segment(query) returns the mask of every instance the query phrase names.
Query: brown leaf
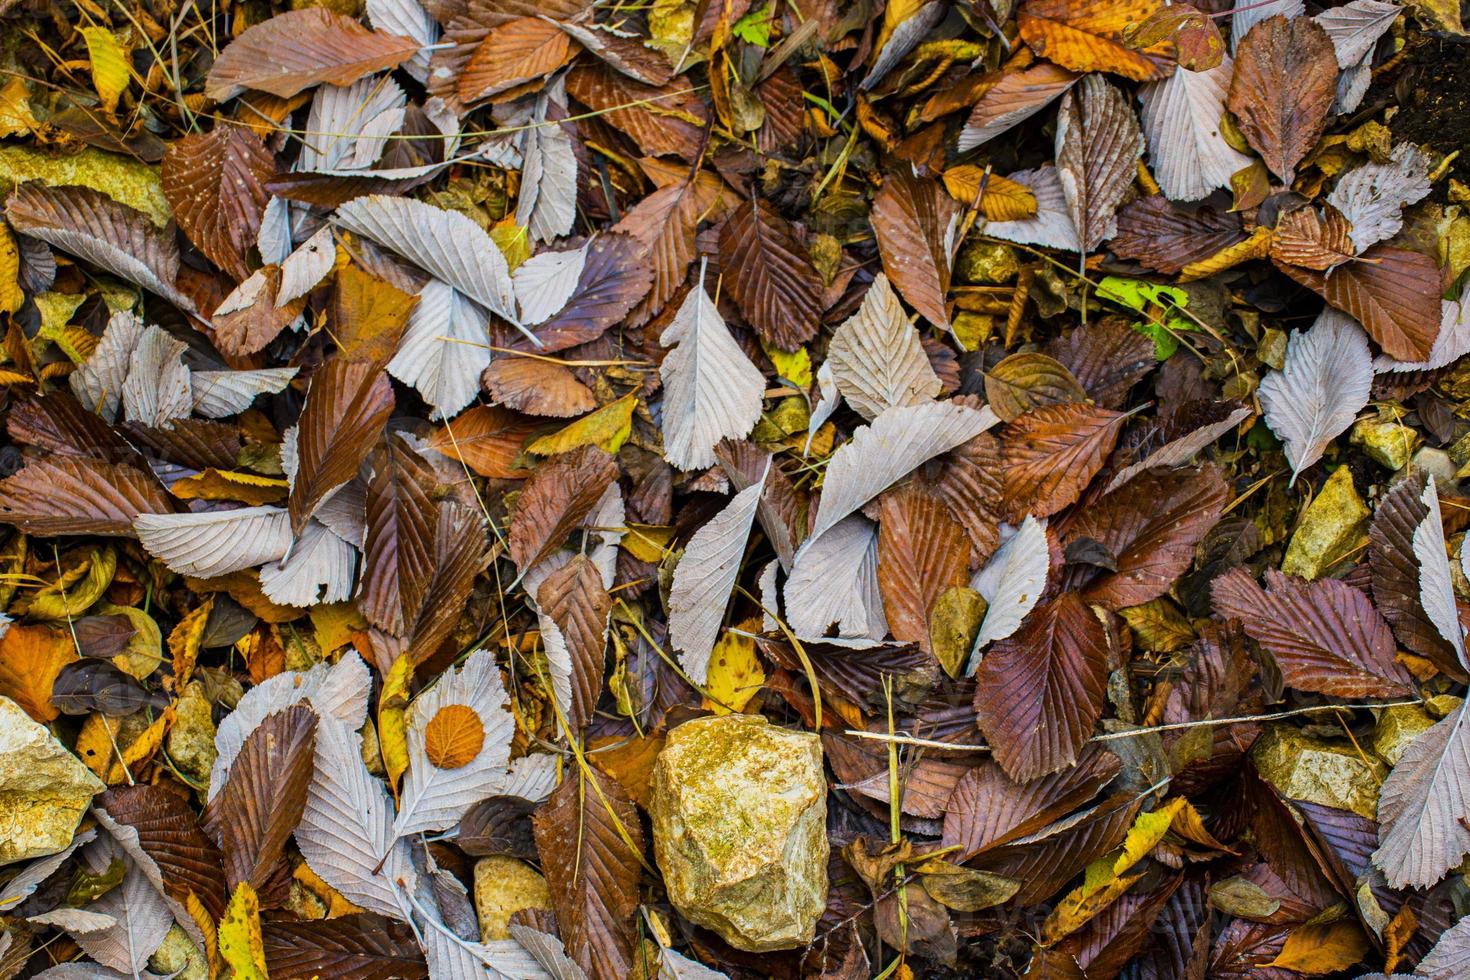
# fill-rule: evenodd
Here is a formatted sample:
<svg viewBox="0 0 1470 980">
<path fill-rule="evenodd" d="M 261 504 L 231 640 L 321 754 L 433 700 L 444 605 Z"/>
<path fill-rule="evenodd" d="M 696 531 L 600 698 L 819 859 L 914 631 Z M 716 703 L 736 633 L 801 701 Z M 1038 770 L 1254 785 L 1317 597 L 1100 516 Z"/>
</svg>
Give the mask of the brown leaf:
<svg viewBox="0 0 1470 980">
<path fill-rule="evenodd" d="M 288 504 L 293 530 L 298 535 L 323 499 L 331 492 L 353 478 L 377 442 L 394 407 L 394 395 L 388 376 L 376 364 L 336 357 L 321 366 L 313 376 L 304 407 L 298 423 L 298 466 Z"/>
<path fill-rule="evenodd" d="M 1279 262 L 1319 271 L 1329 270 L 1354 258 L 1355 249 L 1350 236 L 1351 226 L 1338 210 L 1327 204 L 1324 216 L 1319 216 L 1313 207 L 1302 207 L 1279 216 L 1271 242 L 1270 257 Z"/>
<path fill-rule="evenodd" d="M 1025 782 L 1072 766 L 1103 710 L 1110 642 L 1107 628 L 1077 594 L 1069 592 L 1032 610 L 1015 634 L 991 646 L 976 673 L 975 705 L 979 725 L 992 748 L 995 759 L 1010 778 Z"/>
<path fill-rule="evenodd" d="M 1069 333 L 1056 338 L 1048 345 L 1047 352 L 1072 372 L 1090 397 L 1103 407 L 1117 409 L 1122 407 L 1131 388 L 1157 366 L 1152 340 L 1131 326 L 1128 320 L 1120 317 L 1104 317 L 1101 321 L 1076 328 Z"/>
<path fill-rule="evenodd" d="M 41 240 L 143 287 L 187 311 L 193 306 L 176 288 L 180 259 L 173 237 L 158 230 L 146 215 L 86 186 L 49 187 L 32 182 L 18 185 L 6 201 L 5 218 L 15 231 Z"/>
<path fill-rule="evenodd" d="M 487 567 L 486 528 L 478 511 L 449 501 L 440 504 L 434 536 L 433 564 L 435 571 L 408 646 L 409 659 L 417 665 L 432 657 L 450 637 L 460 620 L 477 575 Z"/>
<path fill-rule="evenodd" d="M 1004 487 L 1007 516 L 1017 522 L 1027 514 L 1045 518 L 1074 503 L 1113 450 L 1127 415 L 1082 402 L 1041 407 L 1027 412 L 1001 430 Z"/>
<path fill-rule="evenodd" d="M 641 244 L 628 235 L 610 233 L 599 237 L 589 248 L 580 277 L 572 296 L 560 311 L 533 331 L 542 346 L 538 350 L 542 353 L 556 352 L 595 340 L 614 324 L 624 319 L 648 292 L 653 282 L 653 267 L 644 256 Z"/>
<path fill-rule="evenodd" d="M 231 356 L 244 356 L 260 352 L 300 316 L 305 307 L 306 297 L 300 297 L 284 305 L 276 304 L 282 274 L 279 266 L 272 264 L 261 268 L 243 282 L 212 317 L 214 342 L 220 351 Z"/>
<path fill-rule="evenodd" d="M 969 562 L 968 543 L 962 526 L 951 516 L 943 501 L 912 482 L 884 494 L 880 499 L 881 517 L 878 542 L 878 584 L 892 635 L 901 641 L 916 643 L 926 652 L 930 652 L 929 616 L 940 596 L 950 588 L 967 583 Z"/>
<path fill-rule="evenodd" d="M 970 541 L 972 568 L 976 567 L 994 552 L 998 543 L 998 526 L 1002 517 L 1001 445 L 994 435 L 986 432 L 965 443 L 926 466 L 926 482 L 931 492 L 946 503 L 952 516 L 962 524 Z"/>
<path fill-rule="evenodd" d="M 219 125 L 205 134 L 191 133 L 170 144 L 161 163 L 161 187 L 182 230 L 208 258 L 240 281 L 249 276 L 248 253 L 255 244 L 263 212 L 269 197 L 263 185 L 275 172 L 274 157 L 254 133 L 242 127 Z"/>
<path fill-rule="evenodd" d="M 537 468 L 523 486 L 511 523 L 508 546 L 512 558 L 523 573 L 563 544 L 568 534 L 581 523 L 618 475 L 618 468 L 613 458 L 596 446 L 585 446 L 575 450 L 555 456 Z"/>
<path fill-rule="evenodd" d="M 640 243 L 654 270 L 654 281 L 649 293 L 629 320 L 640 325 L 665 306 L 684 283 L 695 254 L 695 234 L 703 211 L 696 182 L 681 181 L 655 190 L 627 212 L 614 228 L 634 238 Z"/>
<path fill-rule="evenodd" d="M 973 107 L 959 139 L 961 151 L 978 146 L 1038 112 L 1074 84 L 1080 76 L 1048 61 L 1040 61 L 1023 70 L 1006 72 L 988 86 Z"/>
<path fill-rule="evenodd" d="M 757 517 L 768 540 L 785 568 L 790 568 L 798 547 L 805 535 L 810 502 L 807 494 L 798 488 L 768 453 L 752 443 L 725 439 L 716 445 L 715 452 L 721 467 L 729 479 L 734 490 L 738 492 L 760 481 L 764 475 L 765 485 L 757 511 Z M 767 472 L 767 462 L 772 464 Z"/>
<path fill-rule="evenodd" d="M 1377 609 L 1390 624 L 1398 641 L 1411 651 L 1427 658 L 1454 677 L 1463 672 L 1456 653 L 1425 615 L 1420 604 L 1419 565 L 1414 556 L 1413 534 L 1427 515 L 1428 509 L 1421 499 L 1424 485 L 1422 476 L 1406 480 L 1387 494 L 1378 507 L 1369 530 L 1369 563 L 1373 596 Z"/>
<path fill-rule="evenodd" d="M 603 685 L 608 617 L 612 608 L 612 600 L 603 584 L 601 572 L 586 555 L 578 555 L 569 562 L 546 577 L 537 591 L 537 602 L 543 613 L 555 623 L 562 636 L 571 660 L 572 703 L 567 709 L 567 721 L 572 733 L 580 733 L 590 720 Z"/>
<path fill-rule="evenodd" d="M 826 732 L 822 738 L 828 761 L 839 781 L 861 796 L 887 804 L 890 797 L 888 777 L 889 767 L 887 747 L 876 741 Z M 905 762 L 900 780 L 900 807 L 903 813 L 928 819 L 943 817 L 945 805 L 959 780 L 970 767 L 965 763 L 931 755 L 924 755 Z"/>
<path fill-rule="evenodd" d="M 1084 251 L 1090 252 L 1115 232 L 1115 210 L 1135 178 L 1137 161 L 1143 150 L 1143 138 L 1138 119 L 1124 95 L 1098 75 L 1085 76 L 1079 86 L 1066 93 L 1059 111 L 1055 143 L 1057 171 L 1074 225 L 1078 231 Z"/>
<path fill-rule="evenodd" d="M 248 882 L 268 904 L 283 904 L 288 876 L 279 871 L 288 841 L 302 817 L 312 773 L 317 716 L 310 706 L 298 704 L 267 716 L 246 739 L 229 771 L 227 781 L 207 807 L 201 820 L 224 854 L 230 892 L 241 882 Z"/>
<path fill-rule="evenodd" d="M 1087 601 L 1113 608 L 1136 605 L 1164 595 L 1192 562 L 1195 546 L 1218 521 L 1231 493 L 1218 468 L 1208 467 L 1193 470 L 1147 471 L 1077 514 L 1066 526 L 1064 543 L 1087 537 L 1101 545 L 1116 559 L 1116 571 L 1103 574 L 1086 585 L 1082 592 Z"/>
<path fill-rule="evenodd" d="M 598 114 L 600 118 L 630 136 L 645 153 L 652 156 L 674 154 L 691 161 L 699 152 L 707 110 L 688 82 L 681 77 L 662 87 L 641 84 L 601 64 L 575 67 L 567 76 L 567 91 L 570 96 Z"/>
<path fill-rule="evenodd" d="M 1172 275 L 1188 265 L 1208 258 L 1246 239 L 1239 216 L 1232 212 L 1221 212 L 1209 206 L 1190 207 L 1175 204 L 1162 195 L 1156 194 L 1127 204 L 1118 214 L 1117 234 L 1110 240 L 1109 246 L 1118 257 L 1135 259 L 1150 269 Z"/>
<path fill-rule="evenodd" d="M 279 977 L 327 977 L 340 980 L 428 980 L 427 966 L 410 926 L 370 913 L 357 913 L 324 920 L 305 920 L 292 917 L 264 918 L 262 922 L 263 949 L 269 974 Z"/>
<path fill-rule="evenodd" d="M 597 403 L 592 391 L 580 382 L 566 366 L 537 358 L 508 356 L 495 359 L 482 374 L 482 385 L 493 401 L 529 415 L 564 418 L 585 414 L 596 408 Z"/>
<path fill-rule="evenodd" d="M 986 373 L 984 378 L 986 398 L 991 408 L 1002 421 L 1010 423 L 1034 408 L 1085 401 L 1087 393 L 1066 367 L 1052 357 L 1034 352 L 1020 352 L 1004 358 Z"/>
<path fill-rule="evenodd" d="M 1125 43 L 1125 32 L 1129 26 L 1143 22 L 1162 5 L 1158 0 L 1026 0 L 1016 17 L 1021 39 L 1037 54 L 1073 71 L 1084 72 L 1107 71 L 1139 82 L 1167 77 L 1174 69 L 1175 48 L 1173 42 L 1166 40 L 1141 50 L 1134 50 Z"/>
<path fill-rule="evenodd" d="M 1297 166 L 1321 137 L 1336 91 L 1338 67 L 1333 43 L 1325 30 L 1311 18 L 1275 15 L 1255 23 L 1238 43 L 1227 103 L 1247 141 L 1279 179 L 1290 184 Z"/>
<path fill-rule="evenodd" d="M 215 60 L 206 77 L 205 92 L 208 97 L 221 102 L 251 88 L 286 98 L 321 82 L 344 87 L 369 74 L 395 67 L 418 52 L 418 43 L 405 37 L 368 30 L 354 19 L 321 7 L 287 11 L 253 26 L 230 42 Z"/>
<path fill-rule="evenodd" d="M 1215 579 L 1210 589 L 1216 614 L 1239 619 L 1247 633 L 1272 654 L 1287 686 L 1344 698 L 1411 696 L 1415 690 L 1411 676 L 1395 659 L 1396 645 L 1388 624 L 1363 592 L 1339 581 L 1327 579 L 1306 583 L 1267 569 L 1267 590 L 1262 590 L 1247 571 L 1237 568 Z"/>
<path fill-rule="evenodd" d="M 1076 766 L 1029 782 L 1016 782 L 995 761 L 988 761 L 967 771 L 956 785 L 944 814 L 943 845 L 960 847 L 958 861 L 1033 834 L 1090 800 L 1122 770 L 1118 756 L 1099 748 L 1083 749 Z"/>
<path fill-rule="evenodd" d="M 803 243 L 797 237 L 791 225 L 765 200 L 753 198 L 737 207 L 720 230 L 719 246 L 724 282 L 745 317 L 766 342 L 783 350 L 794 350 L 816 334 L 822 308 L 822 282 Z"/>
<path fill-rule="evenodd" d="M 507 91 L 526 82 L 542 78 L 566 63 L 570 55 L 570 39 L 556 25 L 538 17 L 515 18 L 491 30 L 470 58 L 457 82 L 459 98 L 467 104 Z"/>
<path fill-rule="evenodd" d="M 131 785 L 111 789 L 96 798 L 95 803 L 116 821 L 137 830 L 139 847 L 158 865 L 166 895 L 187 906 L 186 898 L 192 893 L 206 911 L 217 920 L 223 915 L 226 901 L 221 853 L 198 827 L 195 812 L 183 797 L 160 786 Z"/>
<path fill-rule="evenodd" d="M 54 455 L 34 460 L 18 472 L 0 482 L 0 518 L 30 534 L 41 536 L 66 535 L 96 535 L 134 537 L 132 520 L 140 514 L 174 514 L 176 506 L 151 473 L 130 466 L 113 464 L 90 458 Z"/>
<path fill-rule="evenodd" d="M 591 770 L 565 779 L 532 818 L 535 837 L 566 951 L 594 980 L 624 980 L 634 968 L 635 922 L 644 838 L 638 813 L 617 781 Z"/>
<path fill-rule="evenodd" d="M 357 602 L 359 610 L 373 624 L 395 635 L 402 635 L 414 624 L 435 571 L 432 555 L 434 529 L 437 522 L 437 507 L 431 496 L 435 481 L 432 467 L 400 436 L 394 435 L 380 443 L 373 456 L 373 478 L 368 488 L 362 583 Z"/>
<path fill-rule="evenodd" d="M 665 55 L 645 43 L 645 39 L 625 29 L 612 29 L 610 25 L 590 24 L 581 18 L 573 18 L 557 22 L 557 26 L 572 37 L 589 52 L 620 73 L 645 84 L 659 86 L 668 83 L 674 76 L 673 66 Z"/>
<path fill-rule="evenodd" d="M 1221 64 L 1226 49 L 1220 30 L 1212 16 L 1187 3 L 1175 3 L 1169 6 L 1158 8 L 1143 21 L 1126 29 L 1124 33 L 1125 43 L 1131 48 L 1140 49 L 1172 39 L 1178 50 L 1178 61 L 1181 67 L 1197 72 L 1204 72 Z"/>
<path fill-rule="evenodd" d="M 478 475 L 494 479 L 520 478 L 529 475 L 529 471 L 512 466 L 527 440 L 538 428 L 537 422 L 500 407 L 478 405 L 469 409 L 435 432 L 428 442 L 431 447 L 452 459 L 460 460 Z"/>
<path fill-rule="evenodd" d="M 112 427 L 98 415 L 84 408 L 72 393 L 64 389 L 57 389 L 47 394 L 28 397 L 12 402 L 5 424 L 10 437 L 17 443 L 36 447 L 49 453 L 96 458 L 115 463 L 132 462 L 141 468 L 146 465 L 135 449 Z"/>
<path fill-rule="evenodd" d="M 936 326 L 946 330 L 950 324 L 946 303 L 952 272 L 948 248 L 952 221 L 960 208 L 937 182 L 914 177 L 905 169 L 886 176 L 882 187 L 874 199 L 870 218 L 877 241 L 885 273 L 903 297 L 922 315 Z"/>
<path fill-rule="evenodd" d="M 1428 359 L 1440 329 L 1440 272 L 1433 258 L 1420 252 L 1377 244 L 1358 259 L 1331 270 L 1330 275 L 1292 265 L 1278 264 L 1278 268 L 1299 283 L 1319 294 L 1330 304 L 1358 320 L 1385 352 L 1400 361 L 1420 362 Z"/>
</svg>

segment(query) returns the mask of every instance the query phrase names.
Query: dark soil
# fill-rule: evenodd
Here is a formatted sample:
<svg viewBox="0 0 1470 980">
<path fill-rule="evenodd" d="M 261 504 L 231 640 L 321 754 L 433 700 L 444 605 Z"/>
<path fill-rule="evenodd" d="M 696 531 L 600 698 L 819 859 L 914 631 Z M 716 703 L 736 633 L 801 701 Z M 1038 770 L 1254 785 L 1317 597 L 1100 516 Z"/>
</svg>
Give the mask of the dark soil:
<svg viewBox="0 0 1470 980">
<path fill-rule="evenodd" d="M 1409 47 L 1404 65 L 1391 75 L 1375 81 L 1375 89 L 1386 84 L 1392 88 L 1381 95 L 1375 90 L 1375 100 L 1387 96 L 1387 101 L 1398 103 L 1399 109 L 1388 121 L 1395 141 L 1406 140 L 1417 142 L 1444 153 L 1470 149 L 1470 38 L 1424 35 Z M 1463 153 L 1453 164 L 1452 173 L 1462 181 L 1470 180 L 1470 154 Z"/>
</svg>

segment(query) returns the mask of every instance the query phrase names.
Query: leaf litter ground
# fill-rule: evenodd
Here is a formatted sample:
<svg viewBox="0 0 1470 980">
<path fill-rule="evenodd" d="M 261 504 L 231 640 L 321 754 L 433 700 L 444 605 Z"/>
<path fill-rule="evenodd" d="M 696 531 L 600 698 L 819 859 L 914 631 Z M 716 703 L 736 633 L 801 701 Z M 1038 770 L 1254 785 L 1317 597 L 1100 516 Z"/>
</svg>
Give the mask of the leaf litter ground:
<svg viewBox="0 0 1470 980">
<path fill-rule="evenodd" d="M 1458 3 L 1007 0 L 875 2 L 376 0 L 312 5 L 2 3 L 0 296 L 6 443 L 0 447 L 0 737 L 3 741 L 0 977 L 1088 977 L 1462 977 L 1469 974 L 1470 724 L 1464 721 L 1470 458 L 1470 233 L 1464 28 Z M 669 731 L 693 718 L 734 712 L 821 737 L 826 783 L 826 906 L 804 942 L 757 954 L 669 898 L 650 782 Z"/>
</svg>

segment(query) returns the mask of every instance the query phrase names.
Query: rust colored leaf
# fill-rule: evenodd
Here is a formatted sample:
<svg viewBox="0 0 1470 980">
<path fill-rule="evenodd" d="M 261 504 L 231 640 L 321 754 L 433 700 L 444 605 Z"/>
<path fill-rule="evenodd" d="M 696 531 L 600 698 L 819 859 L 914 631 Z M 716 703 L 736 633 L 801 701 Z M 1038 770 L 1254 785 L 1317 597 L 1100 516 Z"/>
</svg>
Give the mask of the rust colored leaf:
<svg viewBox="0 0 1470 980">
<path fill-rule="evenodd" d="M 501 357 L 493 361 L 482 374 L 482 386 L 495 402 L 529 415 L 564 418 L 586 414 L 597 407 L 595 396 L 569 369 L 559 364 L 530 357 Z"/>
<path fill-rule="evenodd" d="M 373 456 L 373 477 L 367 492 L 363 572 L 358 608 L 371 623 L 395 635 L 402 635 L 414 624 L 435 571 L 432 555 L 434 530 L 437 522 L 437 506 L 431 497 L 435 481 L 432 468 L 401 436 L 394 435 L 380 443 Z"/>
<path fill-rule="evenodd" d="M 1195 546 L 1218 520 L 1231 494 L 1218 468 L 1207 467 L 1194 470 L 1150 471 L 1140 475 L 1076 515 L 1067 525 L 1064 544 L 1086 537 L 1104 547 L 1116 560 L 1116 571 L 1104 573 L 1086 585 L 1082 594 L 1088 601 L 1112 608 L 1136 605 L 1165 594 L 1192 562 Z"/>
<path fill-rule="evenodd" d="M 567 709 L 569 726 L 573 732 L 580 732 L 590 720 L 603 685 L 608 617 L 612 607 L 612 600 L 603 584 L 601 572 L 588 556 L 578 555 L 565 565 L 548 575 L 537 590 L 537 602 L 544 614 L 555 623 L 570 657 L 572 703 Z"/>
<path fill-rule="evenodd" d="M 1057 173 L 1084 251 L 1090 252 L 1116 231 L 1115 211 L 1134 179 L 1137 161 L 1143 150 L 1143 135 L 1137 118 L 1123 93 L 1098 75 L 1090 75 L 1062 98 L 1055 138 Z"/>
<path fill-rule="evenodd" d="M 223 852 L 230 892 L 241 882 L 248 882 L 270 904 L 284 903 L 286 875 L 279 871 L 287 844 L 301 819 L 312 774 L 317 718 L 311 707 L 299 704 L 267 716 L 248 737 L 229 770 L 228 779 L 206 809 L 202 821 Z"/>
<path fill-rule="evenodd" d="M 140 469 L 89 458 L 53 455 L 35 460 L 10 477 L 0 481 L 0 518 L 30 534 L 41 536 L 88 534 L 133 537 L 132 521 L 140 514 L 170 514 L 176 510 L 171 498 L 151 474 Z"/>
<path fill-rule="evenodd" d="M 945 502 L 953 516 L 962 524 L 970 541 L 972 568 L 976 568 L 995 551 L 998 543 L 998 526 L 1002 518 L 1001 444 L 992 433 L 983 433 L 925 466 L 924 470 L 929 490 Z"/>
<path fill-rule="evenodd" d="M 476 577 L 487 565 L 487 531 L 479 512 L 469 507 L 446 501 L 440 505 L 435 529 L 433 560 L 435 571 L 407 648 L 410 660 L 417 665 L 432 657 L 446 643 L 462 616 Z"/>
<path fill-rule="evenodd" d="M 1071 371 L 1088 395 L 1103 407 L 1117 409 L 1122 407 L 1131 388 L 1157 366 L 1152 341 L 1139 331 L 1133 329 L 1128 320 L 1118 317 L 1104 317 L 1100 322 L 1081 326 L 1052 341 L 1046 351 Z"/>
<path fill-rule="evenodd" d="M 986 88 L 973 107 L 958 141 L 958 149 L 963 152 L 979 146 L 1037 113 L 1073 85 L 1078 79 L 1078 75 L 1048 61 L 1040 61 L 1023 70 L 1006 72 Z"/>
<path fill-rule="evenodd" d="M 1330 275 L 1297 266 L 1278 264 L 1281 271 L 1323 297 L 1330 304 L 1356 318 L 1388 355 L 1401 361 L 1420 362 L 1428 359 L 1440 330 L 1440 272 L 1433 258 L 1420 252 L 1378 244 L 1362 254 L 1361 261 L 1349 262 L 1332 270 Z"/>
<path fill-rule="evenodd" d="M 1175 46 L 1172 41 L 1166 40 L 1136 51 L 1124 39 L 1129 26 L 1143 23 L 1163 5 L 1157 0 L 1090 0 L 1084 3 L 1076 0 L 1026 0 L 1018 14 L 1018 24 L 1022 40 L 1037 54 L 1068 69 L 1079 72 L 1109 71 L 1138 82 L 1168 77 L 1174 69 Z"/>
<path fill-rule="evenodd" d="M 570 299 L 560 311 L 533 331 L 541 346 L 540 353 L 556 352 L 595 340 L 614 324 L 624 319 L 648 292 L 653 282 L 653 269 L 636 239 L 622 234 L 606 234 L 591 244 L 578 283 Z"/>
<path fill-rule="evenodd" d="M 269 973 L 280 977 L 326 977 L 341 980 L 428 980 L 427 966 L 410 926 L 368 913 L 358 913 L 325 920 L 304 920 L 293 917 L 264 918 L 262 922 L 263 949 Z"/>
<path fill-rule="evenodd" d="M 695 253 L 695 234 L 703 210 L 696 182 L 680 181 L 654 191 L 631 209 L 614 228 L 639 241 L 655 272 L 651 289 L 631 318 L 632 322 L 642 323 L 664 307 L 684 283 Z"/>
<path fill-rule="evenodd" d="M 976 674 L 975 706 L 979 724 L 1005 774 L 1018 781 L 1031 780 L 1072 766 L 1101 714 L 1105 695 L 1109 641 L 1107 627 L 1076 593 L 1067 593 L 1034 609 L 1016 633 L 990 647 Z"/>
<path fill-rule="evenodd" d="M 1272 654 L 1287 686 L 1344 698 L 1399 697 L 1414 693 L 1412 677 L 1395 659 L 1396 645 L 1388 623 L 1375 609 L 1365 593 L 1340 581 L 1325 579 L 1308 583 L 1295 580 L 1272 569 L 1267 571 L 1267 590 L 1261 589 L 1246 570 L 1237 568 L 1214 580 L 1211 589 L 1216 613 L 1240 620 L 1248 634 Z"/>
<path fill-rule="evenodd" d="M 1272 173 L 1288 184 L 1294 176 L 1296 167 L 1321 137 L 1336 91 L 1338 69 L 1334 46 L 1326 31 L 1311 18 L 1276 15 L 1257 22 L 1238 43 L 1227 103 L 1251 147 L 1256 150 Z"/>
<path fill-rule="evenodd" d="M 791 226 L 765 199 L 753 198 L 737 207 L 722 228 L 719 243 L 724 282 L 745 317 L 766 342 L 783 350 L 791 350 L 811 339 L 817 329 L 822 306 L 822 282 L 805 247 Z"/>
<path fill-rule="evenodd" d="M 533 817 L 534 835 L 566 950 L 593 980 L 622 980 L 634 969 L 635 921 L 644 837 L 638 813 L 619 783 L 592 770 L 565 779 Z"/>
<path fill-rule="evenodd" d="M 1033 834 L 1090 800 L 1122 770 L 1118 757 L 1096 746 L 1083 750 L 1075 766 L 1030 782 L 1016 782 L 996 762 L 988 761 L 967 771 L 956 785 L 944 814 L 943 845 L 959 847 L 962 859 Z"/>
<path fill-rule="evenodd" d="M 618 475 L 617 465 L 607 453 L 594 446 L 586 446 L 553 457 L 535 470 L 525 484 L 515 510 L 509 535 L 509 552 L 523 573 L 562 545 L 567 536 L 586 516 Z"/>
<path fill-rule="evenodd" d="M 253 248 L 268 197 L 263 183 L 275 173 L 274 157 L 254 133 L 242 127 L 218 126 L 204 134 L 189 134 L 170 144 L 161 164 L 162 188 L 179 225 L 192 242 L 217 265 L 241 281 L 249 276 L 248 253 Z"/>
<path fill-rule="evenodd" d="M 475 50 L 457 81 L 459 98 L 468 104 L 498 94 L 526 82 L 541 78 L 565 64 L 570 55 L 570 38 L 553 23 L 534 16 L 514 19 L 492 30 Z"/>
<path fill-rule="evenodd" d="M 1001 430 L 1005 506 L 1010 519 L 1017 522 L 1028 513 L 1038 517 L 1048 516 L 1075 502 L 1114 448 L 1127 415 L 1084 403 L 1046 406 L 1027 412 Z"/>
<path fill-rule="evenodd" d="M 929 620 L 935 604 L 944 591 L 967 582 L 969 561 L 968 544 L 963 528 L 952 516 L 942 500 L 911 483 L 885 493 L 880 500 L 881 517 L 878 542 L 878 582 L 891 632 L 896 639 L 917 644 L 926 652 L 931 652 Z"/>
<path fill-rule="evenodd" d="M 1109 241 L 1109 246 L 1119 257 L 1135 259 L 1150 269 L 1172 275 L 1194 262 L 1202 261 L 1246 239 L 1239 216 L 1231 212 L 1221 212 L 1209 206 L 1188 207 L 1175 204 L 1162 195 L 1155 194 L 1131 203 L 1118 212 L 1117 234 Z"/>
<path fill-rule="evenodd" d="M 209 98 L 222 102 L 247 89 L 256 89 L 284 98 L 323 82 L 344 87 L 371 73 L 393 68 L 417 53 L 419 44 L 408 38 L 371 31 L 354 19 L 324 8 L 314 7 L 284 12 L 250 28 L 229 43 L 214 62 L 206 78 L 205 91 Z"/>
<path fill-rule="evenodd" d="M 877 239 L 885 273 L 902 296 L 922 315 L 937 327 L 948 328 L 950 323 L 946 303 L 951 277 L 950 247 L 951 223 L 958 213 L 958 206 L 936 181 L 914 177 L 905 170 L 886 176 L 882 189 L 874 199 L 870 219 Z"/>
<path fill-rule="evenodd" d="M 233 356 L 243 356 L 257 353 L 265 348 L 302 314 L 306 300 L 302 297 L 282 305 L 276 305 L 281 279 L 281 269 L 275 265 L 267 265 L 254 273 L 238 286 L 213 315 L 214 340 L 220 351 Z"/>
<path fill-rule="evenodd" d="M 435 432 L 428 444 L 445 456 L 461 461 L 477 474 L 492 479 L 520 478 L 529 475 L 529 471 L 513 466 L 527 440 L 538 428 L 538 422 L 499 407 L 481 405 L 472 407 Z"/>
<path fill-rule="evenodd" d="M 1355 251 L 1351 236 L 1351 226 L 1338 210 L 1328 205 L 1323 216 L 1319 216 L 1314 208 L 1304 207 L 1279 216 L 1271 244 L 1271 257 L 1278 262 L 1323 272 L 1352 259 Z"/>
<path fill-rule="evenodd" d="M 297 467 L 288 504 L 293 531 L 298 534 L 326 496 L 354 477 L 378 440 L 395 404 L 389 377 L 376 364 L 339 358 L 328 361 L 313 376 L 298 426 Z"/>
<path fill-rule="evenodd" d="M 195 813 L 183 797 L 160 786 L 132 785 L 111 789 L 94 800 L 115 821 L 136 831 L 140 848 L 158 867 L 165 895 L 186 906 L 191 893 L 205 911 L 217 919 L 223 915 L 226 901 L 221 853 L 199 828 Z"/>
<path fill-rule="evenodd" d="M 646 154 L 658 156 L 672 153 L 692 161 L 702 141 L 702 128 L 708 110 L 685 79 L 679 78 L 662 87 L 641 84 L 601 64 L 575 67 L 567 77 L 567 92 L 574 99 L 598 113 L 611 125 L 627 134 Z"/>
<path fill-rule="evenodd" d="M 443 707 L 429 720 L 424 729 L 425 755 L 433 766 L 446 770 L 462 768 L 478 756 L 485 742 L 485 727 L 480 717 L 473 708 L 462 704 L 451 704 Z"/>
</svg>

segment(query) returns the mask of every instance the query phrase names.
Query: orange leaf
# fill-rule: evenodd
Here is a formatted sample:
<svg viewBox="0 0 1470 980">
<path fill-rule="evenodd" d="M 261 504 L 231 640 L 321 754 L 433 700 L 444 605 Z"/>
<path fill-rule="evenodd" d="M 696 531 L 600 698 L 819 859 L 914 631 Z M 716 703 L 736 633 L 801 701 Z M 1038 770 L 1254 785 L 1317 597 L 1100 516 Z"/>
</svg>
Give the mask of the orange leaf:
<svg viewBox="0 0 1470 980">
<path fill-rule="evenodd" d="M 1137 81 L 1144 81 L 1168 77 L 1174 70 L 1175 45 L 1169 40 L 1135 52 L 1125 44 L 1125 33 L 1130 25 L 1143 22 L 1163 5 L 1157 0 L 1027 0 L 1018 13 L 1018 27 L 1022 38 L 1034 52 L 1066 68 L 1079 72 L 1107 71 Z"/>
<path fill-rule="evenodd" d="M 0 641 L 0 692 L 24 708 L 31 717 L 43 724 L 58 717 L 59 712 L 50 701 L 54 681 L 63 666 L 79 659 L 69 635 L 63 631 L 44 626 L 16 625 L 11 626 Z"/>
<path fill-rule="evenodd" d="M 431 437 L 429 444 L 439 453 L 462 462 L 478 475 L 494 479 L 524 478 L 530 472 L 513 465 L 528 437 L 536 430 L 538 423 L 501 407 L 476 406 L 461 414 Z"/>
<path fill-rule="evenodd" d="M 485 734 L 483 724 L 478 714 L 467 705 L 451 704 L 439 710 L 424 728 L 425 752 L 431 764 L 441 769 L 455 769 L 466 765 L 477 757 L 483 745 Z"/>
</svg>

